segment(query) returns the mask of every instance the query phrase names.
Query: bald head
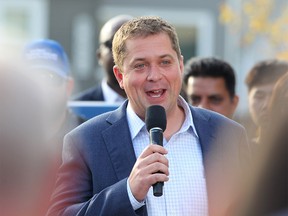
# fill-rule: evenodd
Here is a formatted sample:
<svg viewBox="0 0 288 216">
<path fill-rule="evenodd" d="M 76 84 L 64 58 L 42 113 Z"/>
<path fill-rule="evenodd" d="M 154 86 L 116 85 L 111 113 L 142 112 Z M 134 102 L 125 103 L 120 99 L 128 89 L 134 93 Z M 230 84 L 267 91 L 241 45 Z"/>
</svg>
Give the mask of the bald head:
<svg viewBox="0 0 288 216">
<path fill-rule="evenodd" d="M 114 75 L 113 69 L 114 63 L 112 53 L 112 42 L 114 35 L 121 26 L 125 23 L 133 19 L 133 17 L 129 15 L 119 15 L 112 18 L 105 23 L 100 32 L 99 39 L 99 47 L 97 51 L 97 54 L 99 65 L 101 65 L 104 70 L 107 83 L 113 90 L 123 97 L 127 97 L 123 89 L 121 89 Z"/>
<path fill-rule="evenodd" d="M 99 41 L 100 44 L 113 39 L 114 35 L 119 28 L 125 23 L 130 20 L 134 18 L 133 17 L 129 15 L 119 15 L 112 18 L 105 23 L 100 32 Z"/>
</svg>

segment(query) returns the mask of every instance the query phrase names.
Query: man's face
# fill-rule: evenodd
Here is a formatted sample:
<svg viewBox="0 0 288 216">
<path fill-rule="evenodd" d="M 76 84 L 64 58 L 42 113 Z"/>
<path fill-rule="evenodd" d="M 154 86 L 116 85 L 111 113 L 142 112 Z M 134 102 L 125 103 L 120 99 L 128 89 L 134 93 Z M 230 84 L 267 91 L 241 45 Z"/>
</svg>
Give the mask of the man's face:
<svg viewBox="0 0 288 216">
<path fill-rule="evenodd" d="M 188 102 L 194 106 L 203 108 L 211 110 L 219 113 L 227 117 L 232 118 L 234 112 L 237 106 L 238 102 L 238 96 L 234 96 L 232 100 L 227 89 L 225 85 L 225 82 L 223 78 L 205 77 L 189 77 L 187 84 L 186 91 Z"/>
<path fill-rule="evenodd" d="M 73 85 L 68 77 L 66 78 L 61 77 L 53 72 L 45 70 L 39 70 L 35 71 L 31 71 L 31 75 L 38 85 L 39 90 L 43 96 L 43 100 L 45 104 L 44 109 L 45 107 L 47 118 L 52 121 L 57 121 L 65 116 L 67 106 L 67 102 L 69 98 Z"/>
<path fill-rule="evenodd" d="M 146 37 L 130 39 L 126 41 L 127 56 L 124 60 L 122 74 L 118 66 L 114 66 L 114 72 L 121 87 L 125 90 L 133 109 L 140 118 L 144 119 L 146 108 L 152 105 L 160 105 L 165 108 L 167 115 L 177 108 L 177 99 L 182 85 L 183 63 L 183 57 L 179 60 L 176 53 L 173 49 L 169 37 L 163 33 Z"/>
<path fill-rule="evenodd" d="M 112 52 L 112 43 L 114 35 L 121 26 L 123 24 L 129 20 L 128 17 L 122 17 L 124 18 L 119 18 L 117 21 L 111 22 L 106 23 L 100 31 L 99 40 L 100 45 L 97 51 L 97 56 L 99 65 L 101 65 L 104 69 L 105 75 L 107 79 L 108 84 L 110 85 L 119 87 L 113 71 L 114 62 Z"/>
<path fill-rule="evenodd" d="M 268 117 L 268 108 L 269 100 L 270 100 L 274 85 L 274 83 L 270 84 L 264 84 L 252 87 L 248 95 L 249 104 L 249 108 L 250 114 L 256 126 L 261 127 L 267 125 Z"/>
<path fill-rule="evenodd" d="M 101 43 L 99 48 L 97 51 L 98 59 L 99 63 L 104 69 L 104 71 L 109 80 L 115 80 L 115 81 L 117 85 L 117 82 L 114 76 L 113 69 L 114 64 L 112 52 L 112 42 L 113 36 L 109 37 L 104 37 L 107 39 L 102 43 Z"/>
</svg>

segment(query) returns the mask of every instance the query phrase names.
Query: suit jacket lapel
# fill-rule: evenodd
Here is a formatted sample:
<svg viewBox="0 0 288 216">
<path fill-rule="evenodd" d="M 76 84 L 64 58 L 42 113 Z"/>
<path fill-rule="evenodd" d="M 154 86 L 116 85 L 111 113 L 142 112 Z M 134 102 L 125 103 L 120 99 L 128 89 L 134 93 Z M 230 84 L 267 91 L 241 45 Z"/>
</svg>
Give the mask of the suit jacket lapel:
<svg viewBox="0 0 288 216">
<path fill-rule="evenodd" d="M 103 137 L 117 176 L 119 180 L 128 177 L 136 161 L 136 157 L 135 155 L 127 121 L 126 114 L 127 101 L 115 111 L 111 113 L 107 119 L 107 121 L 112 125 L 102 132 Z M 211 198 L 210 199 L 209 194 L 211 195 L 209 184 L 209 179 L 212 180 L 211 176 L 206 171 L 210 169 L 211 161 L 216 162 L 214 161 L 219 159 L 215 158 L 211 160 L 211 156 L 210 152 L 213 151 L 213 145 L 215 144 L 217 132 L 217 126 L 211 124 L 209 120 L 211 115 L 207 112 L 195 111 L 197 109 L 191 106 L 191 110 L 195 127 L 198 134 L 204 162 L 204 166 L 207 179 L 208 195 L 210 210 Z M 146 208 L 142 206 L 141 211 L 146 216 Z"/>
<path fill-rule="evenodd" d="M 126 116 L 126 111 L 127 101 L 115 111 L 111 113 L 111 115 L 106 120 L 112 125 L 102 132 L 103 137 L 109 154 L 115 170 L 117 176 L 119 180 L 128 177 L 136 161 L 136 157 L 134 151 L 132 141 L 130 134 Z"/>
<path fill-rule="evenodd" d="M 201 112 L 201 110 L 197 110 L 195 113 L 195 108 L 191 108 L 194 122 L 196 130 L 199 136 L 199 139 L 202 150 L 205 172 L 206 182 L 208 197 L 209 215 L 226 215 L 226 212 L 230 205 L 229 199 L 225 199 L 228 197 L 225 192 L 228 185 L 226 184 L 227 180 L 227 173 L 225 173 L 224 166 L 225 158 L 224 160 L 225 153 L 228 153 L 227 149 L 223 149 L 222 144 L 226 141 L 222 139 L 222 136 L 227 138 L 227 134 L 219 133 L 219 130 L 221 133 L 221 125 L 217 121 L 213 121 L 209 120 L 211 115 L 207 112 Z"/>
<path fill-rule="evenodd" d="M 115 111 L 111 113 L 107 120 L 111 125 L 110 127 L 102 132 L 104 140 L 106 144 L 112 162 L 114 166 L 115 171 L 119 180 L 129 176 L 135 162 L 136 162 L 136 158 L 133 147 L 132 140 L 130 134 L 126 116 L 126 111 L 127 101 Z M 209 154 L 213 148 L 213 142 L 215 145 L 217 131 L 215 126 L 211 125 L 209 121 L 210 115 L 206 113 L 200 112 L 196 112 L 194 108 L 191 107 L 192 114 L 195 127 L 198 134 L 204 162 L 205 172 L 207 168 L 208 160 L 211 160 L 211 154 Z"/>
<path fill-rule="evenodd" d="M 115 172 L 119 181 L 129 176 L 132 169 L 136 161 L 136 158 L 133 146 L 129 128 L 126 115 L 126 109 L 128 101 L 126 100 L 118 109 L 111 113 L 106 120 L 112 125 L 102 132 L 103 137 L 107 147 L 107 149 L 114 167 Z M 137 215 L 142 215 L 146 216 L 147 212 L 146 205 L 145 205 L 135 211 Z"/>
<path fill-rule="evenodd" d="M 200 147 L 201 145 L 202 154 L 204 162 L 204 166 L 206 170 L 207 167 L 206 166 L 208 158 L 209 157 L 208 154 L 211 150 L 213 143 L 215 142 L 216 136 L 215 125 L 213 128 L 209 121 L 210 117 L 207 113 L 197 112 L 196 113 L 195 108 L 191 107 L 192 114 L 194 125 L 199 137 Z"/>
</svg>

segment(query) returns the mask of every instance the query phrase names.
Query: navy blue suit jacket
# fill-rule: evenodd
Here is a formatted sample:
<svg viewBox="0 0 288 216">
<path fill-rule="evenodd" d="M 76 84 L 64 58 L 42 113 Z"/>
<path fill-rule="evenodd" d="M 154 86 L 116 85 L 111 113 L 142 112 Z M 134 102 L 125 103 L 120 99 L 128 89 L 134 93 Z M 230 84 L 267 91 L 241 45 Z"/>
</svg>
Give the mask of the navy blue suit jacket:
<svg viewBox="0 0 288 216">
<path fill-rule="evenodd" d="M 103 91 L 101 85 L 101 84 L 94 86 L 84 91 L 79 93 L 72 98 L 72 100 L 79 101 L 104 101 L 104 96 Z"/>
<path fill-rule="evenodd" d="M 126 186 L 128 177 L 136 160 L 135 154 L 133 148 L 127 121 L 126 111 L 127 101 L 115 111 L 114 111 L 97 116 L 81 125 L 65 136 L 63 155 L 63 163 L 60 169 L 55 191 L 52 199 L 53 203 L 49 211 L 48 215 L 53 216 L 59 215 L 63 216 L 82 215 L 90 216 L 101 215 L 147 215 L 147 210 L 145 205 L 135 212 L 130 203 Z M 227 169 L 223 159 L 232 159 L 233 166 L 240 166 L 242 158 L 246 162 L 246 153 L 249 154 L 245 132 L 242 126 L 231 120 L 213 112 L 202 109 L 191 107 L 193 119 L 199 137 L 203 155 L 207 186 L 208 188 L 208 199 L 210 195 L 209 192 L 209 178 L 209 170 L 214 170 L 220 167 L 216 172 L 221 176 L 225 176 L 225 174 L 217 172 Z M 226 132 L 223 134 L 219 134 L 220 130 Z M 232 170 L 225 170 L 229 172 Z"/>
</svg>

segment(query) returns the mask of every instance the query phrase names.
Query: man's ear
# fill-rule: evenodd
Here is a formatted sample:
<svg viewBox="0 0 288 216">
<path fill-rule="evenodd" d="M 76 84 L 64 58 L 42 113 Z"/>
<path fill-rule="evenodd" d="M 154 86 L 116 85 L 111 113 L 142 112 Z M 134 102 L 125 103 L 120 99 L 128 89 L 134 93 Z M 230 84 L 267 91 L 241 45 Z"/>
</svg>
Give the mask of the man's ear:
<svg viewBox="0 0 288 216">
<path fill-rule="evenodd" d="M 184 58 L 182 54 L 179 60 L 180 68 L 182 76 L 183 76 L 184 72 Z"/>
<path fill-rule="evenodd" d="M 239 101 L 239 96 L 238 95 L 234 95 L 233 100 L 232 98 L 233 109 L 233 113 L 234 113 L 238 105 Z"/>
<path fill-rule="evenodd" d="M 120 69 L 117 65 L 114 65 L 113 70 L 115 76 L 119 84 L 120 88 L 124 89 L 123 80 L 123 75 Z"/>
<path fill-rule="evenodd" d="M 99 47 L 96 51 L 96 56 L 98 60 L 98 63 L 101 67 L 102 65 L 102 58 L 100 49 Z"/>
</svg>

